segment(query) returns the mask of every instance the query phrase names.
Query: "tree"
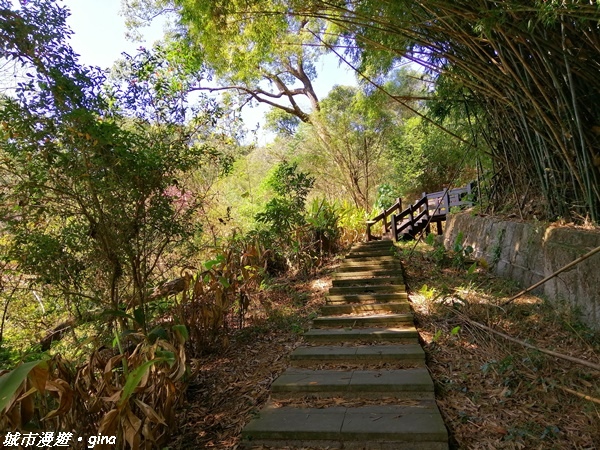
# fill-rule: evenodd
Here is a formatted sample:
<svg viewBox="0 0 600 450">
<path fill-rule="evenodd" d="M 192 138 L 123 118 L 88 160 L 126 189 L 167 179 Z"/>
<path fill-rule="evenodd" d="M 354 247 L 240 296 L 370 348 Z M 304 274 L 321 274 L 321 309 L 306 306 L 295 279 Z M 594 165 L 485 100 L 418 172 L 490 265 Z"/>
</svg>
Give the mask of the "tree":
<svg viewBox="0 0 600 450">
<path fill-rule="evenodd" d="M 381 2 L 366 0 L 355 2 L 328 2 L 317 0 L 291 6 L 294 11 L 312 10 L 315 17 L 323 17 L 334 24 L 343 38 L 353 40 L 358 46 L 353 55 L 356 63 L 364 73 L 376 75 L 402 57 L 416 61 L 438 76 L 441 82 L 453 87 L 455 107 L 461 107 L 467 101 L 478 122 L 476 130 L 488 143 L 494 162 L 495 192 L 494 203 L 499 206 L 510 202 L 520 213 L 521 195 L 528 195 L 543 204 L 548 218 L 565 217 L 581 220 L 587 217 L 598 222 L 600 215 L 600 135 L 597 128 L 600 121 L 595 105 L 600 95 L 600 84 L 593 56 L 599 51 L 598 9 L 596 4 L 575 1 L 557 2 L 538 2 L 526 6 L 520 1 L 495 2 L 489 1 L 440 0 L 424 2 Z"/>
<path fill-rule="evenodd" d="M 423 86 L 420 73 L 406 69 L 392 71 L 386 78 L 386 93 L 365 87 L 335 86 L 321 104 L 321 110 L 313 115 L 313 126 L 305 127 L 298 139 L 307 141 L 299 146 L 305 148 L 305 157 L 312 173 L 317 174 L 317 189 L 323 192 L 332 192 L 331 199 L 339 198 L 340 194 L 352 200 L 356 207 L 369 211 L 373 206 L 378 186 L 382 183 L 390 181 L 385 178 L 391 175 L 390 167 L 392 163 L 388 158 L 390 145 L 406 120 L 414 114 L 394 101 L 393 96 L 401 96 L 412 98 L 423 95 Z M 417 102 L 410 100 L 414 107 L 419 108 Z"/>
<path fill-rule="evenodd" d="M 240 0 L 221 0 L 195 9 L 197 2 L 180 2 L 182 13 L 198 25 L 198 31 L 208 31 L 209 40 L 231 37 L 241 31 L 238 50 L 255 56 L 245 68 L 254 71 L 264 54 L 269 59 L 285 42 L 281 38 L 288 31 L 303 29 L 292 24 L 317 22 L 324 33 L 317 40 L 331 50 L 345 46 L 345 55 L 363 75 L 376 85 L 380 75 L 386 72 L 402 58 L 417 62 L 456 88 L 454 92 L 464 94 L 454 100 L 458 108 L 467 99 L 478 119 L 479 132 L 487 141 L 493 155 L 498 196 L 493 200 L 499 204 L 518 197 L 518 192 L 539 193 L 548 217 L 567 216 L 581 220 L 587 216 L 596 221 L 600 219 L 600 120 L 596 107 L 600 93 L 595 55 L 599 52 L 598 5 L 571 0 L 562 2 L 538 2 L 525 6 L 519 1 L 496 2 L 488 0 L 387 1 L 261 0 L 249 4 Z"/>
<path fill-rule="evenodd" d="M 418 117 L 412 117 L 401 128 L 390 144 L 388 151 L 388 155 L 392 168 L 392 172 L 389 179 L 393 184 L 398 195 L 409 201 L 420 197 L 423 192 L 435 192 L 450 186 L 461 186 L 476 179 L 476 166 L 473 162 L 477 160 L 478 156 L 477 150 L 459 146 L 451 136 Z M 457 130 L 456 124 L 445 122 L 447 128 Z M 465 152 L 472 156 L 465 162 Z"/>
<path fill-rule="evenodd" d="M 182 0 L 140 0 L 136 1 L 124 1 L 124 10 L 131 27 L 141 26 L 165 11 L 172 12 L 177 22 L 170 39 L 172 44 L 177 46 L 180 53 L 194 55 L 214 76 L 219 85 L 215 87 L 196 85 L 193 90 L 212 92 L 228 91 L 238 94 L 240 106 L 254 102 L 264 103 L 286 112 L 304 122 L 310 122 L 310 112 L 319 110 L 319 100 L 312 83 L 316 75 L 315 62 L 327 51 L 320 41 L 324 39 L 324 21 L 306 16 L 287 15 L 285 2 L 275 1 L 254 4 L 243 1 L 221 2 L 197 2 Z M 195 70 L 202 70 L 199 63 Z"/>
<path fill-rule="evenodd" d="M 291 231 L 295 228 L 304 224 L 305 203 L 308 195 L 314 184 L 314 178 L 305 173 L 298 170 L 298 164 L 284 161 L 275 166 L 266 183 L 276 195 L 266 204 L 264 211 L 256 215 L 256 220 L 269 226 L 277 236 L 282 237 L 284 241 L 288 241 Z"/>
<path fill-rule="evenodd" d="M 320 179 L 342 188 L 346 195 L 350 197 L 357 207 L 368 210 L 372 207 L 373 193 L 383 174 L 381 160 L 394 124 L 393 117 L 374 100 L 356 87 L 336 86 L 323 101 L 321 110 L 313 119 L 314 126 L 311 130 L 312 138 L 309 145 L 310 161 L 319 161 L 315 169 L 321 173 Z"/>
<path fill-rule="evenodd" d="M 0 3 L 3 57 L 13 60 L 27 71 L 29 82 L 20 83 L 15 97 L 4 97 L 0 106 L 0 192 L 3 198 L 0 213 L 3 234 L 10 244 L 4 258 L 18 263 L 21 271 L 36 277 L 37 283 L 50 288 L 80 315 L 89 308 L 103 308 L 116 311 L 133 308 L 139 326 L 145 327 L 146 305 L 152 285 L 166 268 L 162 266 L 165 254 L 175 251 L 182 252 L 188 239 L 198 231 L 193 218 L 198 205 L 180 179 L 210 152 L 200 140 L 202 127 L 211 126 L 213 109 L 199 107 L 191 118 L 181 92 L 156 77 L 158 67 L 165 67 L 145 52 L 125 64 L 127 75 L 108 86 L 103 72 L 81 66 L 65 39 L 70 33 L 65 23 L 68 11 L 49 0 L 35 0 L 14 11 L 6 0 Z"/>
</svg>

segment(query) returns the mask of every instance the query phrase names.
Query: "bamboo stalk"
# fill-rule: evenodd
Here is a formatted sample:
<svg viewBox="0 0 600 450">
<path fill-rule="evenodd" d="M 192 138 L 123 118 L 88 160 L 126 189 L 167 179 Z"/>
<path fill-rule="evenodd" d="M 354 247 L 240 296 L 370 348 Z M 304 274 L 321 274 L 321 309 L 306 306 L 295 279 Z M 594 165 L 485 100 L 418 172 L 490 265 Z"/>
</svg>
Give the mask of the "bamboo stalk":
<svg viewBox="0 0 600 450">
<path fill-rule="evenodd" d="M 600 405 L 600 399 L 595 397 L 590 396 L 568 388 L 559 385 L 555 385 L 555 387 L 560 389 L 566 392 L 576 396 L 583 399 L 593 402 Z"/>
<path fill-rule="evenodd" d="M 486 112 L 487 118 L 497 129 L 486 134 L 494 152 L 509 151 L 511 160 L 518 163 L 523 174 L 527 167 L 535 167 L 541 189 L 548 203 L 551 215 L 569 215 L 571 207 L 582 215 L 600 216 L 599 170 L 589 165 L 589 150 L 596 143 L 589 135 L 589 125 L 595 113 L 581 101 L 599 92 L 597 72 L 599 67 L 593 56 L 600 47 L 600 38 L 596 27 L 597 11 L 593 5 L 578 5 L 577 9 L 556 9 L 556 17 L 542 16 L 538 8 L 516 2 L 464 1 L 418 1 L 411 4 L 383 0 L 379 4 L 355 5 L 325 1 L 314 1 L 303 12 L 335 23 L 345 36 L 353 36 L 364 46 L 397 56 L 405 56 L 424 65 L 431 71 L 450 76 L 458 83 L 476 94 L 474 98 Z M 508 122 L 511 126 L 512 137 L 502 126 Z M 577 42 L 573 51 L 571 42 Z"/>
<path fill-rule="evenodd" d="M 600 252 L 600 247 L 598 247 L 573 261 L 545 278 L 526 289 L 522 291 L 510 298 L 501 305 L 506 306 L 518 298 L 540 286 L 561 273 L 573 267 L 583 261 Z"/>
<path fill-rule="evenodd" d="M 521 345 L 530 349 L 535 350 L 548 355 L 591 368 L 600 372 L 600 365 L 589 361 L 574 357 L 550 350 L 538 347 L 504 333 L 487 326 L 468 318 L 464 314 L 460 314 L 461 318 L 466 322 L 481 329 L 491 332 L 510 341 Z"/>
</svg>

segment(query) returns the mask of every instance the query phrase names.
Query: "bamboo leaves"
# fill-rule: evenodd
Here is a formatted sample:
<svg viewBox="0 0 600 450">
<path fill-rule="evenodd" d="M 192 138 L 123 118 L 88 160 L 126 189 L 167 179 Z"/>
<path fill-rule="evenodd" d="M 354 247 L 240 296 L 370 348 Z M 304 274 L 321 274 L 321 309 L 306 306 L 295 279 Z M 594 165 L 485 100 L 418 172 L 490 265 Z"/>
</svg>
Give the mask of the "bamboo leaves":
<svg viewBox="0 0 600 450">
<path fill-rule="evenodd" d="M 438 0 L 423 2 L 382 2 L 360 1 L 356 6 L 347 1 L 333 5 L 315 0 L 317 12 L 345 29 L 364 49 L 354 56 L 364 65 L 381 68 L 402 56 L 416 62 L 469 92 L 470 108 L 475 113 L 497 165 L 497 173 L 501 178 L 494 202 L 499 206 L 509 201 L 519 211 L 528 194 L 546 206 L 545 216 L 552 218 L 559 216 L 582 220 L 587 216 L 596 221 L 600 219 L 600 171 L 592 162 L 600 146 L 600 140 L 591 130 L 600 120 L 594 106 L 600 98 L 597 57 L 600 38 L 597 22 L 600 17 L 597 6 L 574 1 L 525 3 L 518 1 L 494 2 L 490 1 Z M 531 180 L 540 189 L 526 189 Z M 502 189 L 501 184 L 514 186 L 512 190 Z M 506 183 L 512 177 L 514 183 Z"/>
</svg>

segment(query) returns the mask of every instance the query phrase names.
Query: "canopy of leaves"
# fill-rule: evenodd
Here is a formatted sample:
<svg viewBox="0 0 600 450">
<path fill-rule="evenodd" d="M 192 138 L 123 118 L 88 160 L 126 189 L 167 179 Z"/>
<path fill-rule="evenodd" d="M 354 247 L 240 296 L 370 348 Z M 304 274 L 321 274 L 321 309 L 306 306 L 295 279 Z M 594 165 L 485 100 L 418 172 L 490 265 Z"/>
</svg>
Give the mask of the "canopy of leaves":
<svg viewBox="0 0 600 450">
<path fill-rule="evenodd" d="M 279 66 L 278 55 L 290 56 L 290 44 L 307 46 L 320 45 L 329 51 L 342 47 L 346 57 L 352 59 L 361 73 L 375 83 L 402 58 L 417 62 L 433 75 L 444 75 L 448 93 L 461 94 L 455 101 L 462 103 L 466 100 L 492 153 L 498 188 L 494 200 L 498 204 L 504 203 L 519 192 L 538 193 L 549 217 L 561 216 L 600 219 L 600 118 L 595 107 L 600 94 L 597 55 L 599 51 L 598 8 L 595 2 L 566 1 L 496 2 L 488 0 L 380 1 L 265 0 L 254 2 L 221 0 L 217 2 L 180 2 L 181 13 L 206 53 L 223 73 L 230 68 L 243 79 L 250 80 L 258 67 Z M 305 29 L 313 40 L 302 39 Z M 291 35 L 300 37 L 295 43 L 289 40 Z"/>
<path fill-rule="evenodd" d="M 600 218 L 600 135 L 597 131 L 600 121 L 595 105 L 600 94 L 597 59 L 592 56 L 598 53 L 598 6 L 594 3 L 546 1 L 526 3 L 516 1 L 495 2 L 487 0 L 470 1 L 456 0 L 378 2 L 369 0 L 333 3 L 316 0 L 298 9 L 313 8 L 314 15 L 326 18 L 336 25 L 342 38 L 354 41 L 358 46 L 350 55 L 358 61 L 363 72 L 375 76 L 402 57 L 418 62 L 432 73 L 444 75 L 455 93 L 465 93 L 494 157 L 498 181 L 495 202 L 504 203 L 517 191 L 539 192 L 550 217 L 563 216 Z"/>
</svg>

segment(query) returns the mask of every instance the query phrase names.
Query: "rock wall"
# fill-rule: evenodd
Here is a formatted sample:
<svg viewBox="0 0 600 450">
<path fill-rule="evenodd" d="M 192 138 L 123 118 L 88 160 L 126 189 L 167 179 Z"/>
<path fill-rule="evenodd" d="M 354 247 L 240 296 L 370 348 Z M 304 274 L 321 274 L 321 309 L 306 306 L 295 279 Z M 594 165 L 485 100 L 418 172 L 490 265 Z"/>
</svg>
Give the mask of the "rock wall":
<svg viewBox="0 0 600 450">
<path fill-rule="evenodd" d="M 446 224 L 444 235 L 444 245 L 448 248 L 452 247 L 460 231 L 463 235 L 463 245 L 472 245 L 475 258 L 484 258 L 494 273 L 502 277 L 510 278 L 523 287 L 528 287 L 600 245 L 600 232 L 571 228 L 549 226 L 545 224 L 520 223 L 473 215 L 469 213 L 451 214 Z M 543 295 L 550 300 L 566 300 L 580 311 L 582 321 L 596 330 L 600 330 L 600 252 L 567 271 L 562 273 L 538 288 L 534 293 Z"/>
</svg>

